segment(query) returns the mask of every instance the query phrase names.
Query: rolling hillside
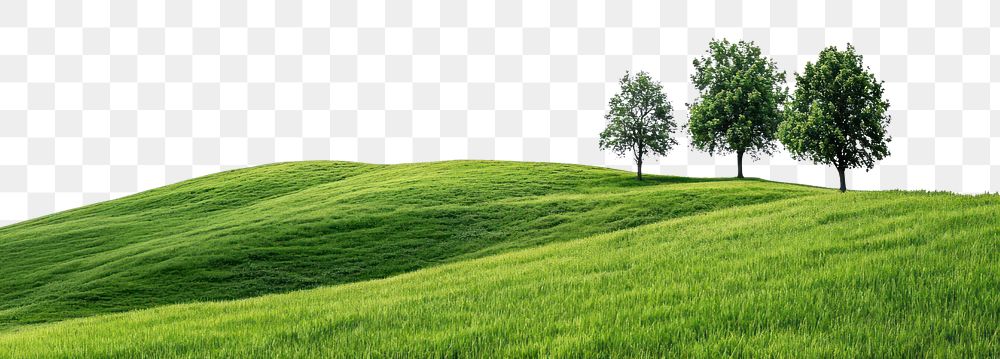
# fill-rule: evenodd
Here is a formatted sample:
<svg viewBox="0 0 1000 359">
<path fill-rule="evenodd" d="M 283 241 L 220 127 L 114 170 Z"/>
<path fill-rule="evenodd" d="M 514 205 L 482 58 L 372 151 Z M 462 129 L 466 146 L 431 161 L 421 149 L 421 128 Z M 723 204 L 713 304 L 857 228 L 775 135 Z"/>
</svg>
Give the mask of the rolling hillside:
<svg viewBox="0 0 1000 359">
<path fill-rule="evenodd" d="M 0 328 L 179 303 L 242 298 L 387 277 L 439 264 L 564 241 L 719 209 L 767 202 L 827 191 L 812 188 L 756 181 L 738 182 L 655 176 L 639 184 L 631 173 L 591 167 L 553 164 L 474 161 L 457 161 L 422 164 L 382 165 L 336 162 L 306 162 L 277 164 L 217 174 L 0 229 L 0 311 Z"/>
<path fill-rule="evenodd" d="M 626 230 L 449 264 L 382 279 L 229 302 L 187 304 L 26 327 L 0 334 L 0 356 L 42 356 L 353 357 L 361 355 L 435 356 L 645 356 L 926 357 L 992 357 L 1000 355 L 1000 277 L 1000 200 L 995 196 L 964 197 L 945 194 L 884 192 L 836 194 L 823 193 L 667 220 Z"/>
</svg>

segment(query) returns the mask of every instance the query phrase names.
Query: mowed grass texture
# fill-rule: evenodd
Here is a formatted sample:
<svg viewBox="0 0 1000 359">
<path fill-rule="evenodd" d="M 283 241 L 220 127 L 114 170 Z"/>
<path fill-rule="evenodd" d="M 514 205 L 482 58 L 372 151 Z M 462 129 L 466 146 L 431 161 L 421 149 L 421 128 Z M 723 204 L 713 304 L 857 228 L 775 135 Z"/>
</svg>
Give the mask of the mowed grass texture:
<svg viewBox="0 0 1000 359">
<path fill-rule="evenodd" d="M 832 193 L 821 191 L 811 195 L 665 220 L 631 229 L 437 266 L 388 278 L 235 301 L 187 304 L 24 327 L 0 333 L 0 357 L 357 357 L 361 356 L 476 357 L 541 356 L 571 357 L 748 356 L 807 357 L 995 357 L 1000 355 L 1000 198 L 993 196 L 968 197 L 936 193 L 876 192 Z M 729 182 L 730 186 L 755 188 L 772 184 L 757 182 Z"/>
<path fill-rule="evenodd" d="M 632 173 L 577 165 L 480 161 L 457 161 L 421 164 L 379 165 L 339 162 L 306 162 L 277 164 L 217 174 L 0 229 L 0 328 L 179 303 L 234 299 L 387 277 L 435 265 L 574 239 L 725 208 L 763 203 L 827 191 L 813 188 L 749 180 L 740 182 L 654 176 L 638 183 Z"/>
</svg>

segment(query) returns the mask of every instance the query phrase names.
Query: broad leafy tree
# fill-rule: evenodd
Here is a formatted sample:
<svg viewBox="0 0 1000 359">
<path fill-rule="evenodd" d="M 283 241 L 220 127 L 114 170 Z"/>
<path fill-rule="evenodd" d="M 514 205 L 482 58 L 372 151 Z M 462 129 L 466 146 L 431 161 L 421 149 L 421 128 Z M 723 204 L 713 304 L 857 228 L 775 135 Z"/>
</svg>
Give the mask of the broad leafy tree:
<svg viewBox="0 0 1000 359">
<path fill-rule="evenodd" d="M 786 109 L 786 119 L 779 128 L 779 139 L 795 158 L 832 166 L 837 169 L 840 179 L 840 191 L 846 191 L 845 170 L 851 168 L 863 168 L 870 171 L 875 162 L 889 155 L 887 145 L 891 138 L 886 134 L 890 118 L 887 112 L 889 104 L 884 98 L 883 84 L 863 65 L 862 56 L 857 54 L 853 46 L 849 45 L 844 52 L 834 47 L 824 48 L 815 64 L 807 63 L 804 72 L 796 75 L 797 88 Z"/>
<path fill-rule="evenodd" d="M 738 178 L 743 178 L 743 160 L 745 154 L 755 158 L 772 153 L 775 147 L 777 129 L 782 119 L 782 108 L 789 93 L 785 86 L 785 72 L 778 69 L 774 61 L 762 55 L 760 48 L 751 42 L 740 41 L 734 44 L 724 39 L 711 41 L 707 55 L 694 60 L 695 73 L 690 77 L 699 92 L 699 98 L 689 105 L 690 116 L 688 126 L 694 148 L 712 154 L 736 153 Z"/>
<path fill-rule="evenodd" d="M 632 155 L 637 167 L 637 178 L 642 181 L 642 164 L 645 157 L 656 155 L 665 155 L 677 142 L 670 136 L 676 126 L 673 120 L 672 107 L 662 89 L 662 85 L 655 81 L 645 71 L 633 75 L 626 73 L 620 81 L 621 91 L 610 99 L 610 110 L 606 115 L 607 127 L 600 135 L 600 148 L 609 149 L 619 156 Z"/>
</svg>

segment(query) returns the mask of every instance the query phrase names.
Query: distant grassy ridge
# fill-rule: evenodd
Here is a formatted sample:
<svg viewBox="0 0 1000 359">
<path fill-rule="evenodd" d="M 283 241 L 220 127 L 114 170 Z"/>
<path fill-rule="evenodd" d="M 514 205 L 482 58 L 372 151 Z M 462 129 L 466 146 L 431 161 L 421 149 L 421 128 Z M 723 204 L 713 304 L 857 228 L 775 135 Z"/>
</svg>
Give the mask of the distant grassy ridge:
<svg viewBox="0 0 1000 359">
<path fill-rule="evenodd" d="M 562 241 L 433 267 L 382 279 L 235 301 L 187 304 L 25 327 L 0 333 L 0 356 L 205 357 L 300 357 L 423 356 L 698 357 L 742 356 L 813 357 L 997 357 L 1000 350 L 1000 197 L 898 192 L 832 194 L 820 190 L 811 195 L 712 210 L 571 241 Z M 709 186 L 713 194 L 742 187 L 752 191 L 811 191 L 807 189 L 763 182 L 743 181 L 676 185 L 687 189 L 668 203 L 696 202 L 692 187 Z M 622 202 L 658 196 L 652 191 Z M 632 188 L 642 192 L 674 184 Z"/>
<path fill-rule="evenodd" d="M 440 264 L 575 239 L 716 210 L 823 193 L 827 190 L 754 180 L 734 181 L 652 176 L 640 183 L 630 173 L 588 166 L 487 161 L 460 161 L 399 165 L 376 165 L 326 161 L 276 164 L 216 174 L 123 198 L 0 228 L 0 329 L 91 315 L 197 301 L 234 299 L 387 277 Z"/>
</svg>

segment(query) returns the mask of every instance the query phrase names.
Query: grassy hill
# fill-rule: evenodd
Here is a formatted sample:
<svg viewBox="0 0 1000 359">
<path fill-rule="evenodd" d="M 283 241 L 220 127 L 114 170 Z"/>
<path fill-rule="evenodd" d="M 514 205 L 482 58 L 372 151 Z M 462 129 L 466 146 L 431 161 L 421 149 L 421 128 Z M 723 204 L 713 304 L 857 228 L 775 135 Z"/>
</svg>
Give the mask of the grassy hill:
<svg viewBox="0 0 1000 359">
<path fill-rule="evenodd" d="M 583 356 L 996 357 L 1000 352 L 1000 197 L 898 192 L 840 192 L 759 181 L 708 181 L 663 177 L 639 185 L 627 173 L 580 166 L 484 162 L 450 162 L 419 165 L 381 166 L 320 162 L 278 165 L 222 174 L 0 230 L 2 285 L 19 290 L 20 296 L 3 298 L 9 328 L 0 331 L 0 357 L 194 357 L 521 356 Z M 236 297 L 274 290 L 342 283 L 318 288 L 231 301 L 183 304 L 34 325 L 19 325 L 26 312 L 42 321 L 160 304 L 115 299 L 115 286 L 129 287 L 137 280 L 151 297 L 162 288 L 174 302 L 213 298 L 212 289 Z M 64 302 L 76 287 L 100 292 L 111 306 L 72 311 L 72 316 L 41 309 L 63 304 L 87 307 L 89 301 Z M 262 283 L 238 273 L 247 267 L 281 275 Z M 81 229 L 83 222 L 106 226 L 88 236 L 54 235 Z M 285 182 L 296 190 L 253 191 L 263 181 Z M 244 292 L 231 283 L 211 283 L 212 278 L 257 287 Z M 22 282 L 13 274 L 47 273 Z M 128 228 L 145 237 L 112 236 Z M 145 219 L 134 229 L 122 215 Z M 87 250 L 110 240 L 129 242 Z M 237 200 L 222 199 L 234 192 L 248 193 Z M 32 246 L 50 251 L 50 255 L 33 255 Z M 176 208 L 202 212 L 183 217 Z M 43 264 L 31 269 L 24 256 Z M 203 260 L 234 255 L 234 261 Z"/>
<path fill-rule="evenodd" d="M 297 356 L 356 356 L 360 353 L 429 356 L 541 356 L 621 355 L 630 356 L 868 356 L 919 357 L 930 356 L 987 357 L 999 355 L 1000 289 L 1000 200 L 994 196 L 964 197 L 951 195 L 887 192 L 835 194 L 825 193 L 683 217 L 613 233 L 448 264 L 389 278 L 229 302 L 187 304 L 23 328 L 0 334 L 0 356 L 32 355 L 250 357 Z"/>
<path fill-rule="evenodd" d="M 655 176 L 640 184 L 630 173 L 594 167 L 536 163 L 455 161 L 391 166 L 338 162 L 306 162 L 277 164 L 217 174 L 0 229 L 0 311 L 0 328 L 177 303 L 241 298 L 386 277 L 439 264 L 584 237 L 668 219 L 730 207 L 760 203 L 820 192 L 813 188 L 754 181 L 733 182 Z"/>
</svg>

